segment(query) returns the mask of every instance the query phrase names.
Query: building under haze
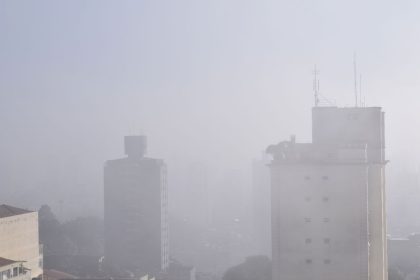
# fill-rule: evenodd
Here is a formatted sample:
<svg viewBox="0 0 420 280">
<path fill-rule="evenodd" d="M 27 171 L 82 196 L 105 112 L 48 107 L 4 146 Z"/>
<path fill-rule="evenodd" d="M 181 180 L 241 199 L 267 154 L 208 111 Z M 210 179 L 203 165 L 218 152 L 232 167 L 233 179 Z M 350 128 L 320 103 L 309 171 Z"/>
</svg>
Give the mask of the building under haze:
<svg viewBox="0 0 420 280">
<path fill-rule="evenodd" d="M 167 197 L 166 166 L 162 160 L 144 157 L 147 143 L 145 136 L 125 136 L 125 158 L 107 161 L 104 170 L 104 209 L 105 231 L 105 260 L 112 273 L 124 273 L 128 271 L 136 275 L 150 274 L 155 275 L 167 268 L 169 259 L 168 244 Z"/>
<path fill-rule="evenodd" d="M 267 166 L 269 162 L 268 156 L 265 153 L 262 158 L 254 160 L 252 164 L 252 191 L 253 213 L 253 236 L 255 248 L 255 254 L 260 255 L 265 255 L 271 257 L 271 205 L 270 196 L 271 192 L 270 185 L 270 174 Z"/>
<path fill-rule="evenodd" d="M 8 266 L 18 267 L 20 263 L 23 263 L 25 270 L 30 270 L 30 274 L 19 270 L 17 274 L 13 273 L 14 277 L 30 278 L 30 275 L 35 278 L 41 276 L 43 272 L 43 263 L 42 248 L 39 243 L 38 214 L 37 212 L 18 208 L 7 205 L 0 205 L 0 259 L 4 257 L 3 263 Z M 4 274 L 2 280 L 9 278 L 10 277 Z"/>
<path fill-rule="evenodd" d="M 357 108 L 315 107 L 312 112 L 312 143 L 296 143 L 294 138 L 269 147 L 266 151 L 274 156 L 270 165 L 272 186 L 272 237 L 273 279 L 317 280 L 338 279 L 383 280 L 387 279 L 387 261 L 384 172 L 386 162 L 384 148 L 384 114 L 380 108 Z"/>
<path fill-rule="evenodd" d="M 31 280 L 31 272 L 30 270 L 25 268 L 24 265 L 25 261 L 16 261 L 3 258 L 0 257 L 0 279 L 9 280 Z"/>
</svg>

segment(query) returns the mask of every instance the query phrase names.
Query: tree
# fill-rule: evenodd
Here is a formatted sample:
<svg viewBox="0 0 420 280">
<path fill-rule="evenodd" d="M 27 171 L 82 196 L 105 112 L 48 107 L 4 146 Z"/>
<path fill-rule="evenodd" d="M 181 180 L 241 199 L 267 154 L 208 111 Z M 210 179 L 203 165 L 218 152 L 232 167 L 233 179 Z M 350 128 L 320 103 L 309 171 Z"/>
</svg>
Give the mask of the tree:
<svg viewBox="0 0 420 280">
<path fill-rule="evenodd" d="M 68 238 L 75 244 L 78 249 L 78 254 L 85 255 L 95 256 L 99 256 L 103 255 L 103 220 L 93 217 L 80 217 L 73 220 L 67 222 L 62 225 L 63 231 Z"/>
<path fill-rule="evenodd" d="M 38 212 L 39 216 L 39 235 L 40 241 L 44 246 L 44 255 L 65 254 L 73 254 L 76 252 L 76 248 L 72 241 L 64 234 L 61 223 L 57 219 L 51 209 L 48 205 L 42 205 Z"/>
<path fill-rule="evenodd" d="M 269 258 L 265 256 L 251 256 L 246 258 L 245 262 L 233 267 L 229 268 L 225 273 L 222 280 L 271 280 L 272 276 L 271 269 L 272 269 L 271 262 Z"/>
</svg>

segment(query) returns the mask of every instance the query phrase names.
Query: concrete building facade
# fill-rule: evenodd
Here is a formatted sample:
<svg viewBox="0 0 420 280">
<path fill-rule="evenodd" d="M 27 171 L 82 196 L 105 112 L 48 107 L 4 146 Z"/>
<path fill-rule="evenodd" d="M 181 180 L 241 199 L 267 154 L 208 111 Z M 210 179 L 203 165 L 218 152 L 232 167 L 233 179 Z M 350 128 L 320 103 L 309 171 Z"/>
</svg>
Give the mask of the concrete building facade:
<svg viewBox="0 0 420 280">
<path fill-rule="evenodd" d="M 271 201 L 270 196 L 271 192 L 270 179 L 270 174 L 267 165 L 269 162 L 268 156 L 264 155 L 261 159 L 254 160 L 252 164 L 252 184 L 253 222 L 252 228 L 255 247 L 254 255 L 265 255 L 271 258 Z"/>
<path fill-rule="evenodd" d="M 39 243 L 38 213 L 36 212 L 18 208 L 7 205 L 0 205 L 0 257 L 16 261 L 25 261 L 25 267 L 31 271 L 31 275 L 35 278 L 43 274 L 43 264 L 42 247 Z"/>
<path fill-rule="evenodd" d="M 104 170 L 104 211 L 105 233 L 105 262 L 116 271 L 129 271 L 137 275 L 149 274 L 154 275 L 166 269 L 169 263 L 168 218 L 167 214 L 168 198 L 166 175 L 166 164 L 161 160 L 144 157 L 146 150 L 146 136 L 125 136 L 125 148 L 126 158 L 107 161 Z"/>
<path fill-rule="evenodd" d="M 304 280 L 308 279 L 319 280 L 383 280 L 387 279 L 387 254 L 385 200 L 385 175 L 384 114 L 380 108 L 356 108 L 314 107 L 312 114 L 313 129 L 312 134 L 312 143 L 296 143 L 294 138 L 269 147 L 266 151 L 274 156 L 270 165 L 272 192 L 272 235 L 273 279 Z"/>
</svg>

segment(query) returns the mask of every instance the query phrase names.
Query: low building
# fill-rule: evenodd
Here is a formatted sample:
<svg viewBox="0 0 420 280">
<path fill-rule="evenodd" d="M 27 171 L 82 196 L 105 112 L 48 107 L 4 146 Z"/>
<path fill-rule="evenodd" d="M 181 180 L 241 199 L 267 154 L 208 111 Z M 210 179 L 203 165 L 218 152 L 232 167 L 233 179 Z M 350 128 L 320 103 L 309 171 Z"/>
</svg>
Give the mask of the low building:
<svg viewBox="0 0 420 280">
<path fill-rule="evenodd" d="M 172 260 L 167 270 L 159 275 L 157 278 L 159 280 L 196 280 L 196 272 L 195 267 L 191 266 L 187 266 L 180 263 Z"/>
<path fill-rule="evenodd" d="M 31 278 L 31 271 L 28 269 L 24 267 L 24 262 L 22 261 L 16 261 L 0 257 L 0 279 L 3 280 L 30 280 Z"/>
<path fill-rule="evenodd" d="M 420 233 L 414 233 L 409 236 L 405 238 L 388 238 L 389 262 L 389 267 L 400 271 L 406 275 L 414 273 L 420 273 Z"/>
<path fill-rule="evenodd" d="M 43 271 L 43 265 L 42 248 L 39 243 L 38 212 L 18 208 L 7 205 L 0 205 L 0 256 L 12 260 L 25 261 L 25 267 L 31 271 L 31 276 L 36 278 L 42 275 Z"/>
<path fill-rule="evenodd" d="M 76 279 L 79 278 L 75 276 L 68 273 L 53 269 L 44 269 L 43 277 L 42 280 L 52 280 L 71 279 Z"/>
</svg>

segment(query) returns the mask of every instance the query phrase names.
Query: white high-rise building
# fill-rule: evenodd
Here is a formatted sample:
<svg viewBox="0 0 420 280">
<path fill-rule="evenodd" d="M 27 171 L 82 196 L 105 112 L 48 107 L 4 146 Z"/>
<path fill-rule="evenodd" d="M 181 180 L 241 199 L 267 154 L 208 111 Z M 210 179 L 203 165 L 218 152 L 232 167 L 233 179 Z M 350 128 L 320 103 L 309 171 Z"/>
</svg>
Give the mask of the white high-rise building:
<svg viewBox="0 0 420 280">
<path fill-rule="evenodd" d="M 387 280 L 386 222 L 385 207 L 385 175 L 384 114 L 380 108 L 356 108 L 314 107 L 312 114 L 312 143 L 296 143 L 294 138 L 269 147 L 266 151 L 274 156 L 270 165 L 272 192 L 272 236 L 273 280 L 331 280 Z"/>
</svg>

